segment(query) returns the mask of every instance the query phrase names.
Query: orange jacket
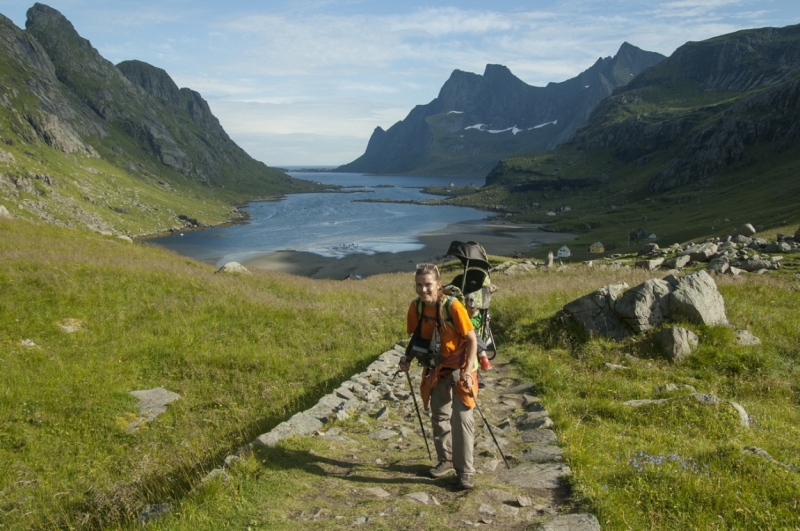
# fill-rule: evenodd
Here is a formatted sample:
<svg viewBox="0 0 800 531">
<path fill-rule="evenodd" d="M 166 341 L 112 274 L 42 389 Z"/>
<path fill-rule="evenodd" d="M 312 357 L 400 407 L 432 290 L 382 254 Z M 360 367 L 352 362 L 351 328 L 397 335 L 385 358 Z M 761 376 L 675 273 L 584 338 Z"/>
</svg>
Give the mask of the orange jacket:
<svg viewBox="0 0 800 531">
<path fill-rule="evenodd" d="M 441 361 L 435 369 L 423 369 L 422 378 L 420 389 L 425 410 L 427 411 L 432 391 L 441 379 L 450 378 L 453 372 L 459 370 L 467 370 L 466 343 L 466 337 L 469 332 L 474 330 L 472 323 L 466 310 L 459 301 L 455 299 L 450 306 L 450 315 L 453 326 L 443 323 L 439 332 L 441 344 Z M 455 387 L 456 394 L 463 404 L 470 408 L 474 408 L 478 391 L 477 372 L 476 367 L 470 367 L 468 371 L 472 381 L 470 396 L 470 388 L 459 378 Z M 423 306 L 423 320 L 419 336 L 429 341 L 433 336 L 433 332 L 436 325 L 436 306 Z M 413 333 L 418 323 L 416 299 L 410 304 L 407 316 L 407 330 L 409 334 Z"/>
</svg>

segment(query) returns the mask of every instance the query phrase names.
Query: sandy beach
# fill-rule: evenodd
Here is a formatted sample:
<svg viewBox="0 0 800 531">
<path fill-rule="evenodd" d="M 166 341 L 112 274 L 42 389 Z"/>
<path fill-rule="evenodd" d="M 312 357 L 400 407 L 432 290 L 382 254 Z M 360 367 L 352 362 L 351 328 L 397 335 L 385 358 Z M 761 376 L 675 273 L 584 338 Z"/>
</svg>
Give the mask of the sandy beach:
<svg viewBox="0 0 800 531">
<path fill-rule="evenodd" d="M 454 224 L 435 232 L 422 234 L 418 237 L 425 248 L 419 250 L 397 253 L 355 254 L 340 258 L 330 258 L 307 252 L 281 251 L 252 259 L 243 263 L 246 267 L 284 272 L 305 277 L 321 279 L 343 279 L 351 275 L 364 277 L 384 273 L 412 271 L 418 262 L 439 262 L 453 240 L 479 242 L 490 255 L 509 256 L 541 246 L 552 246 L 574 239 L 572 234 L 541 232 L 540 225 L 515 223 L 499 220 L 481 220 L 476 222 Z"/>
</svg>

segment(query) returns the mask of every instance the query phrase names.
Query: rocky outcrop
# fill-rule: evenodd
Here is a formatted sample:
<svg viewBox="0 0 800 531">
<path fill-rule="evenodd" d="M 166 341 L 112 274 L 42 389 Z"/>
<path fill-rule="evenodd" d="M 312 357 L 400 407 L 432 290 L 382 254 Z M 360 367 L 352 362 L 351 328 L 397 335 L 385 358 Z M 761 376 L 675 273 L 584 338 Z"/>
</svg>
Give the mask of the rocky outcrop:
<svg viewBox="0 0 800 531">
<path fill-rule="evenodd" d="M 564 320 L 575 323 L 589 336 L 603 336 L 618 340 L 656 328 L 666 322 L 680 320 L 701 325 L 727 325 L 723 298 L 719 293 L 713 280 L 704 270 L 696 273 L 677 278 L 671 275 L 662 280 L 652 279 L 629 290 L 625 284 L 603 287 L 564 306 L 558 317 Z"/>
</svg>

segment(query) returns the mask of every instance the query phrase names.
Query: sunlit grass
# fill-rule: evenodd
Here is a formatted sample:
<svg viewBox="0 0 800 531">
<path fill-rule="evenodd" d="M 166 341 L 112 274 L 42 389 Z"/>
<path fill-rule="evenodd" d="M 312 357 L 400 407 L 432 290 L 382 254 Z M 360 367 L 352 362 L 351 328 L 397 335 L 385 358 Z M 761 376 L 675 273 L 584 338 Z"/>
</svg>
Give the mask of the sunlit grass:
<svg viewBox="0 0 800 531">
<path fill-rule="evenodd" d="M 315 439 L 292 439 L 265 453 L 249 455 L 230 468 L 228 481 L 199 482 L 230 452 L 314 401 L 370 362 L 403 335 L 405 304 L 414 295 L 408 274 L 382 275 L 355 282 L 318 281 L 258 270 L 247 276 L 217 275 L 212 267 L 154 248 L 94 235 L 13 221 L 0 221 L 0 419 L 0 517 L 6 529 L 129 528 L 145 504 L 170 503 L 172 512 L 155 525 L 160 529 L 291 529 L 298 522 L 288 517 L 308 508 L 304 493 L 313 492 L 320 476 L 306 469 Z M 492 301 L 493 327 L 504 357 L 515 360 L 551 413 L 572 474 L 573 493 L 578 506 L 597 515 L 606 529 L 785 529 L 799 526 L 800 372 L 798 365 L 800 287 L 794 273 L 799 257 L 788 255 L 785 269 L 764 276 L 716 277 L 731 323 L 762 338 L 760 347 L 737 347 L 732 330 L 722 327 L 692 327 L 702 338 L 696 354 L 675 365 L 650 350 L 646 340 L 618 343 L 601 339 L 588 340 L 552 319 L 562 305 L 603 285 L 626 282 L 632 287 L 659 273 L 579 267 L 516 276 L 492 275 L 500 289 Z M 127 426 L 138 417 L 131 391 L 161 386 L 182 395 L 163 415 L 141 430 L 128 433 Z M 742 405 L 750 416 L 750 428 L 743 428 L 732 405 L 697 403 L 686 386 Z M 671 398 L 670 402 L 632 408 L 622 402 L 647 398 Z M 763 448 L 775 462 L 742 450 L 745 446 Z M 327 504 L 346 503 L 348 494 L 331 492 Z M 354 437 L 369 429 L 351 420 Z M 370 515 L 370 501 L 352 510 Z M 678 391 L 663 390 L 662 385 L 678 384 Z M 61 329 L 67 323 L 77 329 L 70 334 Z M 443 268 L 445 278 L 458 268 Z"/>
</svg>

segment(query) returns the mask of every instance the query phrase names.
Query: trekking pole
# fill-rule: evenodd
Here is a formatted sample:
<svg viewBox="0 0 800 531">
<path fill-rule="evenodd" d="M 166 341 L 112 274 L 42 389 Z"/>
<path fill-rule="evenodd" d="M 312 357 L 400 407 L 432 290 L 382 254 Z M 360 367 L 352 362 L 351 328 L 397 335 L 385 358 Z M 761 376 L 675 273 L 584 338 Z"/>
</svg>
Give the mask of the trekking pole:
<svg viewBox="0 0 800 531">
<path fill-rule="evenodd" d="M 414 404 L 415 408 L 422 432 L 429 458 L 433 461 L 432 455 L 429 446 L 424 426 L 419 410 L 417 402 L 416 397 L 410 375 L 407 371 L 397 371 L 394 376 L 393 379 L 401 372 L 405 372 Z"/>
<path fill-rule="evenodd" d="M 490 434 L 502 457 L 507 469 L 510 469 L 510 465 L 509 465 L 503 452 L 491 428 L 491 427 L 481 409 L 476 398 L 473 393 L 471 387 L 469 387 L 469 393 L 475 402 L 477 411 L 478 410 L 481 417 Z"/>
</svg>

